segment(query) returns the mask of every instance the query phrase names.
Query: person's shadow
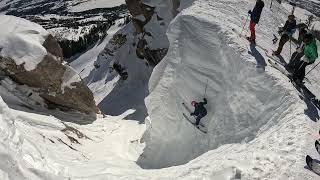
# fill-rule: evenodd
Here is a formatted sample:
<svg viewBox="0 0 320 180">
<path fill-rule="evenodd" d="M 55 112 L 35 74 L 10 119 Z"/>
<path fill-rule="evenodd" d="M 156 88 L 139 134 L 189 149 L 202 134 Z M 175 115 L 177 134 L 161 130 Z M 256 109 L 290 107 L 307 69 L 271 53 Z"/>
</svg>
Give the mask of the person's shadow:
<svg viewBox="0 0 320 180">
<path fill-rule="evenodd" d="M 254 44 L 250 44 L 250 51 L 248 51 L 248 54 L 252 55 L 256 60 L 257 64 L 257 68 L 263 69 L 264 72 L 265 70 L 265 66 L 267 66 L 265 59 L 258 50 L 257 50 L 255 45 Z"/>
</svg>

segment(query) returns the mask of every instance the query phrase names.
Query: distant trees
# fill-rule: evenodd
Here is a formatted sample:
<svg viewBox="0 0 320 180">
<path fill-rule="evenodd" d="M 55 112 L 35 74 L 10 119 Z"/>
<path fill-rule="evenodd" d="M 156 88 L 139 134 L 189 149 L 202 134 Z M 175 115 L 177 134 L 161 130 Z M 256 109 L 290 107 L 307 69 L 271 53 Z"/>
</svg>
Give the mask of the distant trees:
<svg viewBox="0 0 320 180">
<path fill-rule="evenodd" d="M 108 23 L 98 23 L 97 25 L 92 27 L 89 31 L 89 32 L 78 38 L 80 39 L 76 40 L 60 40 L 59 43 L 62 49 L 63 49 L 64 57 L 69 58 L 74 55 L 75 55 L 84 51 L 94 44 L 107 35 L 107 30 L 110 26 L 110 24 Z"/>
</svg>

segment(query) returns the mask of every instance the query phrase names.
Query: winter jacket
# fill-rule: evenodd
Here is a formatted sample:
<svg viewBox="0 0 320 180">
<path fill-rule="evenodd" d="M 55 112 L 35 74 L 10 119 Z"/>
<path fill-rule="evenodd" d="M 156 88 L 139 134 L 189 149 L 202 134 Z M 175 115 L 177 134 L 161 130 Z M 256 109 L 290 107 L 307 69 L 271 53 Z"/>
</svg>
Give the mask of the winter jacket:
<svg viewBox="0 0 320 180">
<path fill-rule="evenodd" d="M 206 115 L 207 113 L 207 111 L 205 107 L 203 106 L 208 103 L 207 102 L 207 101 L 204 97 L 204 102 L 196 103 L 195 107 L 195 111 L 192 113 L 190 114 L 193 115 L 197 116 L 201 114 L 202 115 Z"/>
<path fill-rule="evenodd" d="M 304 54 L 305 58 L 307 58 L 309 62 L 307 63 L 314 63 L 315 61 L 318 57 L 317 46 L 316 41 L 315 39 L 311 39 L 313 40 L 308 44 L 305 46 L 304 50 Z"/>
<path fill-rule="evenodd" d="M 284 33 L 290 35 L 288 36 L 292 36 L 294 33 L 296 29 L 296 20 L 295 20 L 292 22 L 291 22 L 288 20 L 287 20 L 283 28 Z"/>
<path fill-rule="evenodd" d="M 251 20 L 257 24 L 259 23 L 260 18 L 262 11 L 264 7 L 264 2 L 262 0 L 258 0 L 256 3 L 256 4 L 253 10 L 248 12 L 250 13 L 248 14 L 251 14 Z"/>
</svg>

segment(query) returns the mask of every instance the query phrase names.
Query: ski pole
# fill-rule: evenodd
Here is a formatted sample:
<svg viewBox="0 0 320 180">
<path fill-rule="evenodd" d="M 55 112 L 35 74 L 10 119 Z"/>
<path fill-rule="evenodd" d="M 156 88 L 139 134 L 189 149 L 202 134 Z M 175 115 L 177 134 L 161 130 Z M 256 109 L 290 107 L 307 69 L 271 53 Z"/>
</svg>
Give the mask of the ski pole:
<svg viewBox="0 0 320 180">
<path fill-rule="evenodd" d="M 307 72 L 305 76 L 306 76 L 313 70 L 320 64 L 320 62 L 310 70 Z"/>
<path fill-rule="evenodd" d="M 301 69 L 301 68 L 304 64 L 306 62 L 303 62 L 298 69 L 297 69 L 291 74 L 294 74 Z"/>
<path fill-rule="evenodd" d="M 243 26 L 241 31 L 240 36 L 241 37 L 244 29 L 248 21 L 249 17 L 249 16 L 248 14 L 245 22 Z"/>
<path fill-rule="evenodd" d="M 206 95 L 206 92 L 208 84 L 208 78 L 206 84 L 205 88 L 204 99 Z"/>
<path fill-rule="evenodd" d="M 290 40 L 289 39 L 290 47 L 290 56 L 292 51 L 291 39 L 289 36 Z"/>
</svg>

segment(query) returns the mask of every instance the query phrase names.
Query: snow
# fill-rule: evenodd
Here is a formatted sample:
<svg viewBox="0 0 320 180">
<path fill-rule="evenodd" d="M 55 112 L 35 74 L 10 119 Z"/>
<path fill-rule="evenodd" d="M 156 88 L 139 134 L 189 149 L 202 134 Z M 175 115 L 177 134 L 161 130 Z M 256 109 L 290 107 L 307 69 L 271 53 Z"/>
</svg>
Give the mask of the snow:
<svg viewBox="0 0 320 180">
<path fill-rule="evenodd" d="M 78 82 L 82 81 L 80 77 L 72 67 L 68 66 L 66 66 L 66 71 L 64 73 L 64 77 L 63 75 L 61 89 L 64 94 L 64 90 L 67 86 L 70 89 L 72 89 L 76 87 L 72 85 L 77 82 Z"/>
<path fill-rule="evenodd" d="M 47 55 L 47 51 L 42 45 L 49 33 L 39 25 L 30 22 L 24 19 L 19 18 L 12 16 L 1 15 L 0 26 L 1 24 L 0 39 L 0 47 L 1 49 L 0 56 L 13 59 L 18 66 L 24 64 L 24 68 L 28 71 L 35 69 L 38 64 L 42 61 L 45 55 Z"/>
<path fill-rule="evenodd" d="M 123 19 L 122 19 L 115 21 L 115 25 L 111 26 L 107 33 L 107 36 L 101 41 L 103 42 L 98 42 L 94 47 L 86 52 L 80 56 L 70 64 L 80 75 L 80 76 L 84 78 L 89 76 L 91 71 L 94 71 L 95 67 L 94 68 L 94 63 L 96 63 L 101 52 L 103 51 L 107 44 L 116 32 L 121 28 L 120 24 L 123 23 Z M 94 96 L 96 104 L 98 104 L 111 92 L 113 88 L 113 84 L 117 84 L 116 83 L 119 79 L 119 77 L 118 77 L 107 83 L 105 83 L 106 79 L 92 83 L 88 85 L 90 89 L 94 94 Z"/>
<path fill-rule="evenodd" d="M 303 160 L 306 149 L 302 148 L 311 129 L 309 116 L 304 111 L 306 105 L 299 99 L 296 91 L 291 83 L 287 82 L 281 73 L 274 69 L 266 66 L 266 59 L 264 51 L 258 47 L 250 47 L 244 38 L 240 38 L 230 29 L 235 28 L 240 32 L 247 13 L 246 8 L 254 5 L 247 2 L 219 1 L 212 2 L 203 0 L 195 2 L 193 6 L 181 12 L 170 25 L 167 33 L 170 43 L 170 48 L 167 56 L 155 69 L 149 83 L 150 95 L 145 99 L 152 126 L 149 130 L 150 137 L 143 155 L 138 162 L 144 168 L 160 168 L 183 164 L 208 151 L 216 148 L 225 144 L 238 143 L 243 144 L 227 148 L 222 159 L 229 159 L 242 165 L 240 158 L 252 148 L 261 159 L 274 157 L 276 159 L 269 161 L 270 168 L 261 168 L 260 178 L 273 179 L 284 179 L 293 164 L 298 163 L 301 169 L 295 169 L 292 173 L 300 177 L 304 177 Z M 193 100 L 202 101 L 206 80 L 209 80 L 206 98 L 210 101 L 207 106 L 208 114 L 202 121 L 208 129 L 208 134 L 204 135 L 187 122 L 181 114 L 187 112 L 180 103 L 189 103 Z M 272 38 L 272 29 L 276 29 L 282 20 L 278 18 L 287 16 L 283 13 L 273 14 L 269 9 L 265 8 L 261 22 L 258 27 L 258 34 L 257 43 L 262 46 L 273 48 L 272 41 L 264 41 Z M 279 162 L 277 156 L 284 153 L 287 159 L 290 155 L 290 151 L 283 152 L 283 149 L 291 149 L 288 145 L 287 139 L 296 139 L 289 144 L 295 147 L 295 151 L 299 154 L 286 160 L 287 164 L 277 169 L 277 173 L 271 173 Z M 222 166 L 226 162 L 215 159 L 215 164 Z M 272 138 L 272 134 L 274 127 L 279 134 Z M 250 177 L 255 177 L 255 173 L 246 171 Z M 247 161 L 246 166 L 257 166 Z M 295 137 L 298 130 L 302 137 Z M 247 152 L 241 152 L 242 147 Z M 216 149 L 212 153 L 220 151 Z M 238 16 L 242 17 L 240 22 Z"/>
<path fill-rule="evenodd" d="M 304 159 L 306 154 L 319 157 L 313 146 L 315 139 L 319 138 L 318 132 L 319 122 L 310 121 L 312 116 L 319 120 L 318 109 L 310 112 L 311 108 L 308 103 L 299 98 L 299 94 L 285 76 L 267 64 L 265 54 L 261 48 L 250 46 L 247 41 L 231 29 L 240 32 L 247 15 L 247 8 L 254 6 L 254 1 L 241 0 L 236 2 L 232 0 L 198 0 L 194 2 L 187 1 L 182 4 L 186 8 L 168 25 L 169 52 L 163 61 L 153 70 L 149 85 L 150 95 L 145 99 L 149 115 L 144 124 L 129 119 L 134 111 L 123 105 L 123 114 L 118 116 L 98 116 L 94 122 L 83 124 L 75 124 L 83 117 L 56 110 L 49 110 L 25 104 L 21 94 L 14 92 L 18 86 L 6 79 L 1 81 L 0 94 L 0 130 L 0 178 L 13 180 L 20 179 L 70 179 L 74 180 L 83 179 L 93 180 L 112 179 L 175 179 L 179 180 L 210 179 L 304 179 L 308 180 L 317 179 L 317 175 L 306 169 Z M 133 36 L 132 23 L 119 30 L 117 25 L 108 31 L 108 37 L 81 56 L 72 65 L 86 80 L 93 90 L 98 101 L 105 96 L 104 92 L 113 87 L 112 82 L 117 83 L 128 93 L 118 99 L 120 103 L 132 103 L 132 94 L 139 96 L 144 93 L 139 91 L 143 82 L 135 81 L 149 79 L 144 76 L 148 69 L 143 67 L 144 61 L 137 63 L 131 45 L 137 37 Z M 188 104 L 192 100 L 202 100 L 207 79 L 208 85 L 206 96 L 209 102 L 207 106 L 209 114 L 202 121 L 208 128 L 208 134 L 202 134 L 182 117 L 182 112 L 187 112 L 181 105 L 182 101 Z M 265 7 L 261 21 L 257 29 L 257 44 L 268 49 L 276 48 L 272 44 L 271 37 L 277 26 L 285 21 L 287 14 L 281 11 L 274 13 Z M 104 58 L 99 53 L 107 48 L 113 47 L 107 42 L 114 33 L 124 33 L 128 42 L 112 54 L 128 68 L 130 81 L 126 83 L 119 83 L 118 76 L 108 72 L 108 68 L 114 59 L 111 55 Z M 288 61 L 289 47 L 287 43 L 282 54 Z M 159 11 L 168 10 L 167 1 L 162 1 Z M 114 98 L 121 93 L 108 94 L 107 98 Z M 100 63 L 100 69 L 94 70 L 94 63 Z M 28 110 L 18 105 L 22 103 L 29 106 Z M 158 6 L 160 1 L 152 1 Z M 98 91 L 99 86 L 104 90 Z"/>
<path fill-rule="evenodd" d="M 120 5 L 125 4 L 125 0 L 91 0 L 87 1 L 79 2 L 78 5 L 73 6 L 69 7 L 69 10 L 72 12 L 80 12 L 92 9 L 101 8 L 108 8 L 115 7 Z"/>
</svg>

